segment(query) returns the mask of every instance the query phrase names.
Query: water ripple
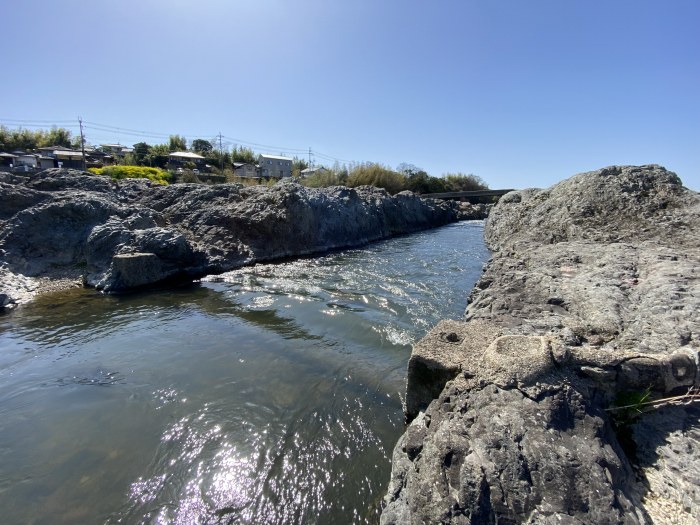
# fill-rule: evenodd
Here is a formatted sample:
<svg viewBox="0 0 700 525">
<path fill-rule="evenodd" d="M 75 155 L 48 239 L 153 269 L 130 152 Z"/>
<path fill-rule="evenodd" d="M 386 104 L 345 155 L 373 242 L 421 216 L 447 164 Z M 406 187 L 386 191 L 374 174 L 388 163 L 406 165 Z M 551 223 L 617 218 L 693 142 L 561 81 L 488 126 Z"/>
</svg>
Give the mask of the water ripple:
<svg viewBox="0 0 700 525">
<path fill-rule="evenodd" d="M 0 319 L 0 421 L 0 507 L 5 521 L 15 523 L 200 524 L 377 523 L 377 506 L 389 479 L 391 451 L 403 428 L 402 400 L 409 347 L 442 317 L 460 318 L 466 305 L 466 291 L 478 277 L 487 253 L 481 241 L 482 225 L 462 223 L 430 232 L 397 238 L 361 249 L 330 253 L 322 257 L 248 267 L 180 289 L 111 297 L 84 290 L 49 296 Z"/>
</svg>

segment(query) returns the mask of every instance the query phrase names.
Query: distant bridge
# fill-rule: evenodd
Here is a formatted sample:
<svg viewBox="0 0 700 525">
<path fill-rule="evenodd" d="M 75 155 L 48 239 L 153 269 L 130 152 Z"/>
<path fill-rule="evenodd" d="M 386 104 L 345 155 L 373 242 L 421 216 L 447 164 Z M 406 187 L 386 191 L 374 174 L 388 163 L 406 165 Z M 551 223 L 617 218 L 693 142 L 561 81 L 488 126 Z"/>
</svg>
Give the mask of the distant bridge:
<svg viewBox="0 0 700 525">
<path fill-rule="evenodd" d="M 510 189 L 493 190 L 489 189 L 490 190 L 465 191 L 422 194 L 421 197 L 448 200 L 465 200 L 473 203 L 485 198 L 500 197 L 514 190 Z"/>
</svg>

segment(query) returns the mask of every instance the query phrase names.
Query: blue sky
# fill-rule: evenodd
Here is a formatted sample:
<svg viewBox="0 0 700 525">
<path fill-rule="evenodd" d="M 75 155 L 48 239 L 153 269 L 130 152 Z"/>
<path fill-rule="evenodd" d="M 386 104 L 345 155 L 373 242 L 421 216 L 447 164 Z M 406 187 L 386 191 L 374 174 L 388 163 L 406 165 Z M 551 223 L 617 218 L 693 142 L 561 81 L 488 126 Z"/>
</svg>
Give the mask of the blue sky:
<svg viewBox="0 0 700 525">
<path fill-rule="evenodd" d="M 687 186 L 700 191 L 700 3 L 696 0 L 297 0 L 125 0 L 118 2 L 2 0 L 4 54 L 0 98 L 0 123 L 13 127 L 49 127 L 53 123 L 77 131 L 77 116 L 84 118 L 88 142 L 166 143 L 168 133 L 209 140 L 221 131 L 227 144 L 253 145 L 255 151 L 305 156 L 310 147 L 318 164 L 333 165 L 333 159 L 380 162 L 393 168 L 405 161 L 438 176 L 447 172 L 474 173 L 494 188 L 546 187 L 573 174 L 613 164 L 659 163 L 678 173 Z"/>
</svg>

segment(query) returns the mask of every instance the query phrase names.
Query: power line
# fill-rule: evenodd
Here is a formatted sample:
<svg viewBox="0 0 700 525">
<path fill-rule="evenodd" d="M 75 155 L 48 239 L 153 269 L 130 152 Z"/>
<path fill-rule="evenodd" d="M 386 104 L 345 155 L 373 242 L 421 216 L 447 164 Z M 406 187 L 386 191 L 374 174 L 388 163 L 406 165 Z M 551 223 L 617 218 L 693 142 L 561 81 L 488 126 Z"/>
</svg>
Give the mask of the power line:
<svg viewBox="0 0 700 525">
<path fill-rule="evenodd" d="M 330 160 L 340 162 L 349 163 L 356 162 L 353 160 L 343 159 L 324 154 L 315 150 L 314 153 L 315 156 L 320 157 L 326 160 Z"/>
<path fill-rule="evenodd" d="M 20 125 L 24 124 L 34 126 L 50 124 L 74 124 L 75 120 L 34 120 L 18 119 L 0 118 L 0 121 L 4 122 L 13 123 L 13 125 Z"/>
<path fill-rule="evenodd" d="M 108 128 L 104 128 L 86 124 L 84 127 L 91 130 L 109 134 L 113 135 L 117 134 L 123 136 L 129 137 L 146 138 L 158 140 L 164 140 L 170 137 L 167 135 L 154 134 L 131 132 L 128 133 L 124 132 L 117 132 Z"/>
<path fill-rule="evenodd" d="M 74 129 L 78 128 L 95 132 L 93 135 L 110 134 L 117 134 L 125 136 L 159 140 L 168 139 L 173 134 L 141 130 L 82 120 L 81 124 L 75 124 L 75 120 L 50 120 L 16 119 L 0 118 L 0 123 L 6 123 L 10 126 L 19 126 L 40 127 L 49 124 Z M 343 159 L 308 148 L 297 148 L 269 145 L 226 136 L 220 132 L 217 136 L 221 150 L 222 138 L 236 144 L 258 148 L 262 148 L 268 152 L 284 152 L 288 154 L 309 155 L 309 160 L 312 156 L 328 161 L 351 163 L 355 160 Z M 206 134 L 187 134 L 191 136 L 206 136 Z"/>
<path fill-rule="evenodd" d="M 246 141 L 239 139 L 224 136 L 224 138 L 237 144 L 241 144 L 249 146 L 253 146 L 267 149 L 271 151 L 286 151 L 302 153 L 306 153 L 307 149 L 295 148 L 290 148 L 278 146 L 274 146 L 251 142 Z"/>
<path fill-rule="evenodd" d="M 98 131 L 106 132 L 114 134 L 119 134 L 129 136 L 136 136 L 141 137 L 162 139 L 165 138 L 169 138 L 170 135 L 161 133 L 126 129 L 127 128 L 121 128 L 84 121 L 86 127 Z"/>
<path fill-rule="evenodd" d="M 4 121 L 0 120 L 0 124 L 1 126 L 15 130 L 27 129 L 28 130 L 35 130 L 39 129 L 43 130 L 47 129 L 47 124 L 26 124 L 28 123 L 21 124 L 11 123 Z M 74 123 L 70 124 L 66 123 L 61 125 L 53 124 L 52 123 L 51 128 L 67 128 L 76 129 L 80 126 Z"/>
</svg>

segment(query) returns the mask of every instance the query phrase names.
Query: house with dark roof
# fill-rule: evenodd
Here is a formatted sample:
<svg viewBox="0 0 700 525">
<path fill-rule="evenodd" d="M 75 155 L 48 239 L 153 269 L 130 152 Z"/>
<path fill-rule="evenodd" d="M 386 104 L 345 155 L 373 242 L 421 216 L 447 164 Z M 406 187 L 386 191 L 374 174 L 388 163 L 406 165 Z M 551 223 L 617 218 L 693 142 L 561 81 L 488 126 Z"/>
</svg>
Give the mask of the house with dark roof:
<svg viewBox="0 0 700 525">
<path fill-rule="evenodd" d="M 58 167 L 78 169 L 83 169 L 83 158 L 82 151 L 73 150 L 63 146 L 49 146 L 45 147 L 37 148 L 38 153 L 37 160 L 40 168 L 45 169 L 54 167 Z"/>
<path fill-rule="evenodd" d="M 78 169 L 83 169 L 83 155 L 82 151 L 71 150 L 67 149 L 62 149 L 58 150 L 55 150 L 51 156 L 55 159 L 56 166 L 58 167 Z"/>
<path fill-rule="evenodd" d="M 114 165 L 114 156 L 102 150 L 91 147 L 85 147 L 86 163 L 87 167 L 103 167 L 107 165 Z"/>
<path fill-rule="evenodd" d="M 11 153 L 4 152 L 0 152 L 0 171 L 9 171 L 15 165 L 16 159 L 16 155 Z"/>
<path fill-rule="evenodd" d="M 112 155 L 116 157 L 124 158 L 127 153 L 133 153 L 133 148 L 129 147 L 119 144 L 101 144 L 100 147 L 105 153 Z"/>
<path fill-rule="evenodd" d="M 234 161 L 233 165 L 234 171 L 234 175 L 238 177 L 247 178 L 258 178 L 260 177 L 257 166 L 251 163 L 235 163 Z"/>
<path fill-rule="evenodd" d="M 173 152 L 168 155 L 168 168 L 171 169 L 184 168 L 187 163 L 191 163 L 195 165 L 196 169 L 203 170 L 206 168 L 205 163 L 205 158 L 202 156 L 192 152 L 182 151 Z"/>
</svg>

